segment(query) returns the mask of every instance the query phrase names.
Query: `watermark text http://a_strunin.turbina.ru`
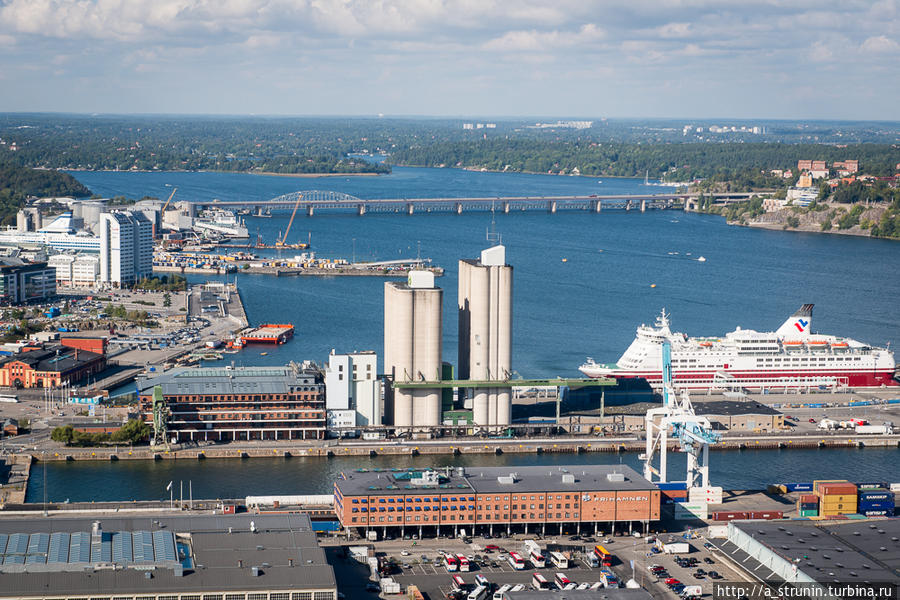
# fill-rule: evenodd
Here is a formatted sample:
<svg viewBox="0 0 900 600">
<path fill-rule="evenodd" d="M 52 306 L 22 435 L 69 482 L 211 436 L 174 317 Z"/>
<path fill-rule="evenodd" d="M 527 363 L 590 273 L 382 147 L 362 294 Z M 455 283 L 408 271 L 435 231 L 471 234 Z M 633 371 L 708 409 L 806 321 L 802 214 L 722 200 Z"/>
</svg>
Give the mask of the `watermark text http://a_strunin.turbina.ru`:
<svg viewBox="0 0 900 600">
<path fill-rule="evenodd" d="M 726 582 L 713 582 L 712 600 L 799 600 L 836 599 L 841 598 L 845 600 L 900 600 L 898 593 L 900 581 L 868 582 L 789 583 L 770 583 Z"/>
</svg>

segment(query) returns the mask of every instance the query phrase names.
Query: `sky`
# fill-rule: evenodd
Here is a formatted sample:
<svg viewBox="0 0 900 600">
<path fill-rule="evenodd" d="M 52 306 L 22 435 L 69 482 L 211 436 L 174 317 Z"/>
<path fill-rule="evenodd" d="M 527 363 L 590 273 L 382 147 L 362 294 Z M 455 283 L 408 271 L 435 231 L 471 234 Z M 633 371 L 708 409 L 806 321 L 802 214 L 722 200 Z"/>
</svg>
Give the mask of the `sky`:
<svg viewBox="0 0 900 600">
<path fill-rule="evenodd" d="M 766 0 L 0 0 L 0 111 L 321 115 L 399 115 L 494 116 L 754 118 L 892 120 L 900 119 L 900 0 Z"/>
</svg>

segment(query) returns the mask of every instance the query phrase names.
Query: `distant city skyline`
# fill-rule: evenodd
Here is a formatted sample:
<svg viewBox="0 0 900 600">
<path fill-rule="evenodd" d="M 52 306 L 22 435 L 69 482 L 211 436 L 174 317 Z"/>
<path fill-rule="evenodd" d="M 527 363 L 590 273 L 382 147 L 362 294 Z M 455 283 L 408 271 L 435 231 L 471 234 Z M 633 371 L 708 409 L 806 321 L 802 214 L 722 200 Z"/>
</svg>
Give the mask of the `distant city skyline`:
<svg viewBox="0 0 900 600">
<path fill-rule="evenodd" d="M 848 1 L 835 6 L 811 1 L 611 0 L 607 1 L 473 0 L 154 0 L 0 0 L 0 111 L 264 115 L 553 116 L 613 118 L 896 120 L 900 85 L 900 0 Z"/>
</svg>

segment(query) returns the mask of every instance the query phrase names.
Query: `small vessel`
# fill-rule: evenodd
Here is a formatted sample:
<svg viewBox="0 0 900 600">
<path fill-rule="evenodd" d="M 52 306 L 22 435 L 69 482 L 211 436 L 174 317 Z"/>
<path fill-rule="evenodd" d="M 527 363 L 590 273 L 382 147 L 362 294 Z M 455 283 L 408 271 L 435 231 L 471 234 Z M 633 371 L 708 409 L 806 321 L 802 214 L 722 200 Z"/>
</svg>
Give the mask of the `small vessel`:
<svg viewBox="0 0 900 600">
<path fill-rule="evenodd" d="M 701 256 L 697 259 L 698 261 L 699 262 L 706 262 L 707 259 L 703 256 Z"/>
<path fill-rule="evenodd" d="M 635 339 L 615 364 L 596 363 L 590 357 L 580 368 L 580 372 L 591 378 L 610 377 L 620 379 L 641 378 L 657 389 L 662 385 L 662 343 L 670 342 L 672 371 L 676 388 L 697 390 L 722 389 L 737 387 L 750 389 L 775 388 L 804 388 L 815 386 L 876 387 L 900 386 L 894 376 L 896 365 L 893 353 L 887 348 L 880 348 L 848 338 L 811 333 L 813 304 L 805 304 L 790 317 L 774 332 L 759 332 L 739 327 L 721 338 L 692 337 L 670 330 L 669 316 L 663 309 L 654 326 L 641 325 L 637 330 Z"/>
<path fill-rule="evenodd" d="M 264 356 L 268 355 L 268 352 L 262 352 L 261 351 L 260 356 Z"/>
</svg>

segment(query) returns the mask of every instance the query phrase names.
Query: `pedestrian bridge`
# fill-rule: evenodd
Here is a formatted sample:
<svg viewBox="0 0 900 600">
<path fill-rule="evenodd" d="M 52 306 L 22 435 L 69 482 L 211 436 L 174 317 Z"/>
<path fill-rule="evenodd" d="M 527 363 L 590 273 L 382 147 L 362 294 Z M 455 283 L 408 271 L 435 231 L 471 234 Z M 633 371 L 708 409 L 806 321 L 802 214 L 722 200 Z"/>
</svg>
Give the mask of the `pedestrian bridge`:
<svg viewBox="0 0 900 600">
<path fill-rule="evenodd" d="M 428 198 L 399 198 L 361 199 L 342 192 L 314 190 L 304 190 L 290 193 L 267 200 L 218 201 L 193 203 L 198 209 L 218 207 L 233 210 L 243 210 L 258 214 L 265 214 L 278 210 L 301 210 L 309 217 L 321 211 L 355 213 L 362 216 L 368 212 L 409 214 L 424 212 L 455 213 L 459 214 L 470 211 L 494 211 L 508 214 L 517 211 L 542 211 L 552 213 L 559 211 L 574 211 L 600 212 L 605 209 L 622 210 L 689 209 L 696 204 L 696 194 L 669 193 L 637 195 L 603 195 L 536 197 Z M 716 194 L 717 203 L 733 202 L 745 200 L 752 194 L 742 193 Z"/>
</svg>

